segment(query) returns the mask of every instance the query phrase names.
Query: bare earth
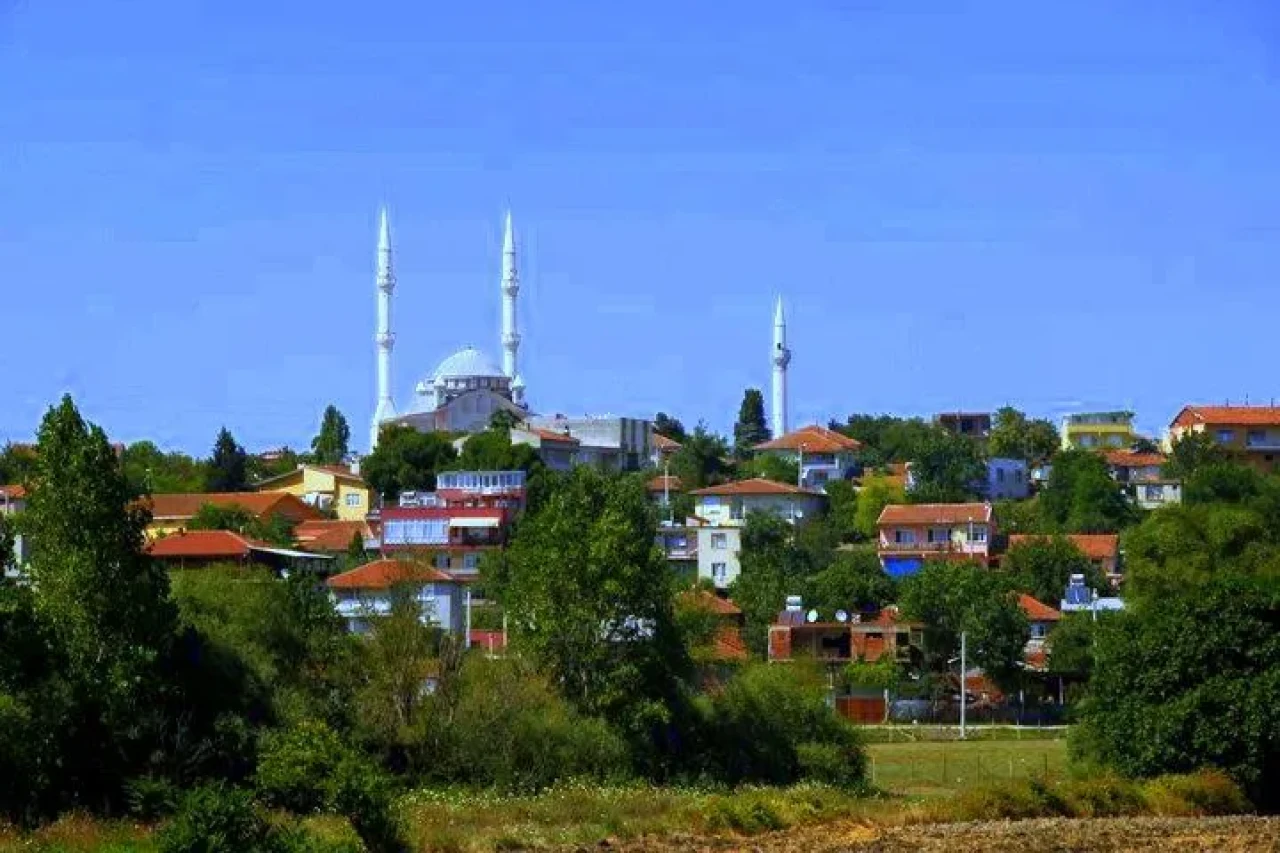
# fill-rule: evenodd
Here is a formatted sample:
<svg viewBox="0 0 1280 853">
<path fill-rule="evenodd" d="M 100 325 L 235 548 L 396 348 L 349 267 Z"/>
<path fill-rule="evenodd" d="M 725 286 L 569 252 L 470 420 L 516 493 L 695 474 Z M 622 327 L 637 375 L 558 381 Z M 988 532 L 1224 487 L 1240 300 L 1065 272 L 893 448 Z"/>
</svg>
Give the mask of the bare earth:
<svg viewBox="0 0 1280 853">
<path fill-rule="evenodd" d="M 644 840 L 621 845 L 621 850 L 661 853 L 702 850 L 711 851 L 739 850 L 763 853 L 845 853 L 938 853 L 970 850 L 991 853 L 1063 853 L 1070 851 L 1102 851 L 1106 853 L 1125 851 L 1212 851 L 1216 853 L 1249 853 L 1280 850 L 1280 818 L 1234 817 L 1226 818 L 1197 818 L 1042 819 L 1019 821 L 936 824 L 879 828 L 858 823 L 841 823 L 790 830 L 752 838 L 700 838 Z"/>
</svg>

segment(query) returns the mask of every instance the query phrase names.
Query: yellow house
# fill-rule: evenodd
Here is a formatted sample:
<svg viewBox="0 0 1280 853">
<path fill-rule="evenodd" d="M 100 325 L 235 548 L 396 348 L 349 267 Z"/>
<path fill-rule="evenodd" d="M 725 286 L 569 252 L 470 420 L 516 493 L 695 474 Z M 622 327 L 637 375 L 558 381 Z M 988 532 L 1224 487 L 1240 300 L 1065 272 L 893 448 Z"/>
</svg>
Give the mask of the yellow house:
<svg viewBox="0 0 1280 853">
<path fill-rule="evenodd" d="M 1064 450 L 1079 449 L 1102 450 L 1129 449 L 1137 438 L 1133 425 L 1134 414 L 1130 412 L 1115 411 L 1067 415 L 1063 420 L 1061 432 L 1061 443 Z"/>
<path fill-rule="evenodd" d="M 286 492 L 323 511 L 332 510 L 340 520 L 363 521 L 371 508 L 372 490 L 357 473 L 353 473 L 347 466 L 302 464 L 293 471 L 262 481 L 256 487 L 259 492 Z"/>
<path fill-rule="evenodd" d="M 1191 433 L 1205 433 L 1239 460 L 1264 473 L 1280 472 L 1280 406 L 1228 406 L 1187 405 L 1183 407 L 1169 427 L 1168 445 Z"/>
</svg>

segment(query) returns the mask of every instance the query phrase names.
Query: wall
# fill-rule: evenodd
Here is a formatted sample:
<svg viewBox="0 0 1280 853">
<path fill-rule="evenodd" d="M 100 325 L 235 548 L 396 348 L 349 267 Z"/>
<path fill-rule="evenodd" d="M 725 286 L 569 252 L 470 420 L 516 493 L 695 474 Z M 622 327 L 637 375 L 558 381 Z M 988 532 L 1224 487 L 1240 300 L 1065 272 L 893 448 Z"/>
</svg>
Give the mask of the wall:
<svg viewBox="0 0 1280 853">
<path fill-rule="evenodd" d="M 1030 490 L 1029 476 L 1026 462 L 1018 459 L 1002 458 L 989 459 L 987 472 L 986 497 L 992 500 L 1020 500 L 1028 497 Z"/>
<path fill-rule="evenodd" d="M 737 526 L 708 526 L 696 528 L 698 577 L 713 580 L 719 589 L 727 587 L 736 579 L 740 572 L 741 528 Z M 722 581 L 716 581 L 714 567 L 717 563 L 725 563 L 724 577 Z M 723 538 L 724 548 L 713 547 L 713 542 L 718 542 L 721 534 Z"/>
<path fill-rule="evenodd" d="M 422 606 L 424 623 L 441 627 L 452 633 L 461 633 L 465 628 L 465 590 L 462 585 L 454 583 L 423 584 L 417 596 Z M 353 631 L 360 632 L 367 630 L 370 621 L 390 613 L 392 601 L 390 590 L 337 590 L 333 595 L 336 611 L 346 620 Z"/>
<path fill-rule="evenodd" d="M 770 512 L 788 520 L 809 517 L 815 514 L 821 509 L 823 499 L 815 495 L 788 495 L 697 495 L 695 514 L 715 524 L 731 525 L 744 523 L 746 514 L 757 511 Z"/>
</svg>

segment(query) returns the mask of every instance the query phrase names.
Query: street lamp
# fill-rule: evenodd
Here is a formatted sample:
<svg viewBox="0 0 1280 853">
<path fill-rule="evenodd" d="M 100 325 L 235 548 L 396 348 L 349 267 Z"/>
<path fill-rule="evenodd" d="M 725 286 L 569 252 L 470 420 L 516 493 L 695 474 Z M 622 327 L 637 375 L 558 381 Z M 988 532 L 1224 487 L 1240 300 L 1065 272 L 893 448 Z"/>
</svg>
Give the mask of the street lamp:
<svg viewBox="0 0 1280 853">
<path fill-rule="evenodd" d="M 967 632 L 961 631 L 960 659 L 960 694 L 959 739 L 966 740 L 967 680 L 966 676 L 967 668 L 966 664 L 967 650 Z M 950 658 L 948 664 L 955 663 L 958 659 Z"/>
</svg>

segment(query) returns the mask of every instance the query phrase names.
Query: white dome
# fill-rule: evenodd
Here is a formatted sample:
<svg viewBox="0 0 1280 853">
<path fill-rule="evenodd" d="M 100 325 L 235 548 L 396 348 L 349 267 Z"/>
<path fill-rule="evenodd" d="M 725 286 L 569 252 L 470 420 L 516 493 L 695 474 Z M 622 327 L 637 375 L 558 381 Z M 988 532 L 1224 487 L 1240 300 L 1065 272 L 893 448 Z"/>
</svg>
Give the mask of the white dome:
<svg viewBox="0 0 1280 853">
<path fill-rule="evenodd" d="M 453 354 L 440 363 L 433 375 L 433 381 L 479 377 L 505 377 L 504 373 L 497 367 L 480 351 L 473 347 L 467 347 Z"/>
</svg>

